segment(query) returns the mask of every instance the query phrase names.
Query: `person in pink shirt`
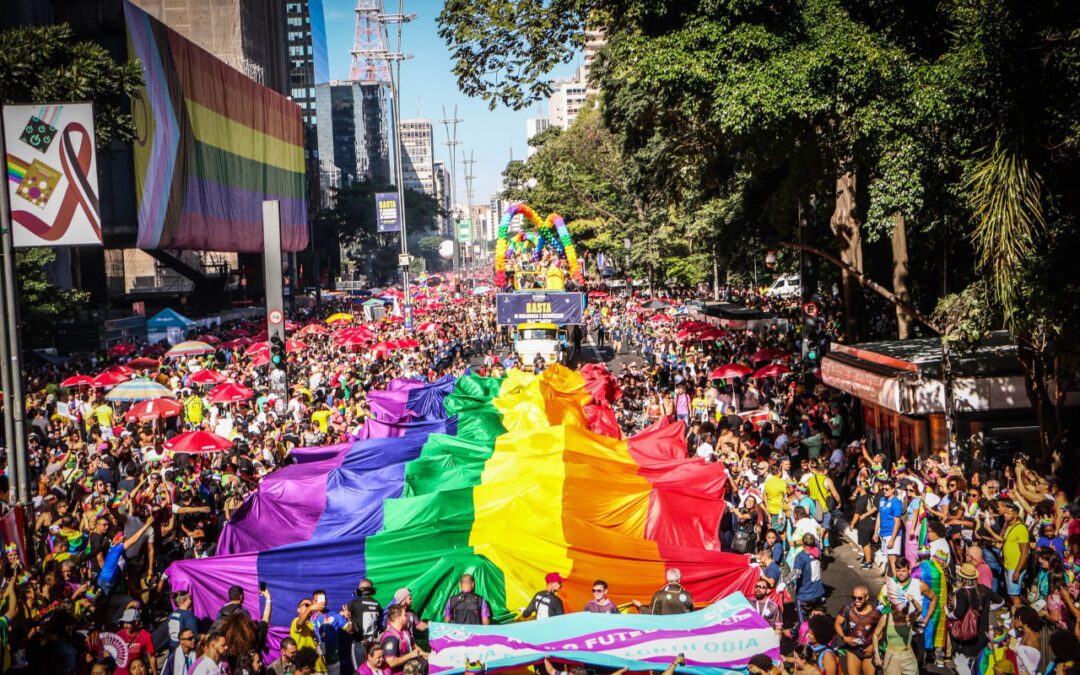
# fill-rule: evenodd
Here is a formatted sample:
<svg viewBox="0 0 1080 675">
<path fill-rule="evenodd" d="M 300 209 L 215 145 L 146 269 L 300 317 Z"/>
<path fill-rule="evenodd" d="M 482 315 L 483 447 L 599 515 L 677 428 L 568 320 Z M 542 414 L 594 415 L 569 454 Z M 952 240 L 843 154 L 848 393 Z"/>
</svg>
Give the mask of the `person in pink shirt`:
<svg viewBox="0 0 1080 675">
<path fill-rule="evenodd" d="M 965 553 L 965 562 L 970 562 L 976 567 L 978 574 L 977 580 L 978 584 L 990 589 L 992 588 L 993 575 L 991 569 L 984 560 L 981 548 L 977 546 L 969 546 Z"/>
</svg>

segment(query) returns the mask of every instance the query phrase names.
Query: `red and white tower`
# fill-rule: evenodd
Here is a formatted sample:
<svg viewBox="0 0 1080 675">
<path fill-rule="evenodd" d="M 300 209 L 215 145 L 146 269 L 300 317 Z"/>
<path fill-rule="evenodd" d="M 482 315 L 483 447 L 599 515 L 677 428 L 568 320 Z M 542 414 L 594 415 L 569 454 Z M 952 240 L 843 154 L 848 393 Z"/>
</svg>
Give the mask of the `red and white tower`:
<svg viewBox="0 0 1080 675">
<path fill-rule="evenodd" d="M 383 0 L 356 0 L 356 26 L 349 79 L 364 84 L 374 84 L 391 85 L 390 55 L 386 47 L 386 37 L 384 31 L 386 16 L 383 11 Z"/>
</svg>

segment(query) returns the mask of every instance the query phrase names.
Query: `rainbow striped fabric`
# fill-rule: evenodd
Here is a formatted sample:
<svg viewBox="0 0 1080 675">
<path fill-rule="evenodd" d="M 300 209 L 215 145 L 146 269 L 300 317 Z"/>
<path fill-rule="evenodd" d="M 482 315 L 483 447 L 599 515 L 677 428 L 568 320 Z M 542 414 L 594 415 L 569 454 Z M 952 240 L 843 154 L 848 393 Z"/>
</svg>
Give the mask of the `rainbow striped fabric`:
<svg viewBox="0 0 1080 675">
<path fill-rule="evenodd" d="M 497 621 L 509 621 L 544 584 L 545 574 L 556 571 L 568 578 L 563 592 L 570 609 L 580 610 L 590 598 L 594 579 L 607 580 L 614 601 L 625 604 L 635 598 L 647 603 L 669 569 L 676 566 L 699 605 L 740 591 L 749 594 L 759 574 L 745 556 L 719 552 L 717 535 L 726 475 L 723 466 L 687 457 L 682 423 L 652 428 L 630 439 L 610 438 L 589 429 L 590 395 L 583 375 L 555 365 L 539 376 L 513 371 L 504 380 L 470 376 L 430 384 L 396 381 L 389 391 L 368 394 L 373 415 L 357 442 L 295 451 L 299 463 L 269 475 L 224 529 L 215 558 L 176 562 L 168 570 L 174 589 L 192 590 L 198 614 L 214 614 L 232 584 L 243 586 L 253 615 L 258 609 L 257 583 L 266 581 L 273 598 L 271 624 L 279 631 L 293 619 L 297 602 L 317 588 L 327 590 L 331 608 L 348 601 L 362 576 L 372 578 L 384 606 L 399 588 L 408 588 L 424 618 L 441 620 L 441 611 L 462 573 L 472 572 Z"/>
<path fill-rule="evenodd" d="M 129 55 L 143 64 L 145 85 L 133 102 L 133 115 L 139 136 L 134 145 L 136 194 L 138 206 L 138 248 L 232 251 L 262 251 L 262 201 L 280 200 L 283 251 L 302 250 L 307 244 L 307 214 L 303 128 L 298 105 L 224 63 L 128 1 L 124 3 Z"/>
</svg>

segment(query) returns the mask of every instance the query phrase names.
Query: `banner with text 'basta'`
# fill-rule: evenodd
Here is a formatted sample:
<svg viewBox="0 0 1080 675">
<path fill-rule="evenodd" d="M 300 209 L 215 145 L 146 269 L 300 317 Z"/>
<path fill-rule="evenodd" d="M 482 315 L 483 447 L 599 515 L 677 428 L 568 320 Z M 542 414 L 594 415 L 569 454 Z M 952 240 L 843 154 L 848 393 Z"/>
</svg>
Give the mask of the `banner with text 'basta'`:
<svg viewBox="0 0 1080 675">
<path fill-rule="evenodd" d="M 659 425 L 628 439 L 620 438 L 609 406 L 612 390 L 595 370 L 584 375 L 556 364 L 537 376 L 514 370 L 503 379 L 468 376 L 434 382 L 394 381 L 388 389 L 367 394 L 372 414 L 354 443 L 294 450 L 298 463 L 266 476 L 221 533 L 216 557 L 174 563 L 167 571 L 174 590 L 192 590 L 198 615 L 215 617 L 232 584 L 245 588 L 245 604 L 253 616 L 260 615 L 258 584 L 265 581 L 272 596 L 272 638 L 290 625 L 299 600 L 325 588 L 332 610 L 349 601 L 361 577 L 373 579 L 381 604 L 388 605 L 397 589 L 408 588 L 421 617 L 438 620 L 462 573 L 474 574 L 477 591 L 489 601 L 495 622 L 509 622 L 545 584 L 544 575 L 556 571 L 568 579 L 562 592 L 570 611 L 580 611 L 591 596 L 592 581 L 604 578 L 616 603 L 648 602 L 670 568 L 681 568 L 683 582 L 700 606 L 739 592 L 749 593 L 758 573 L 745 556 L 719 552 L 718 531 L 726 475 L 723 466 L 687 457 L 682 423 Z"/>
<path fill-rule="evenodd" d="M 128 1 L 124 2 L 129 55 L 142 64 L 145 83 L 131 105 L 138 136 L 134 143 L 135 183 L 138 213 L 138 248 L 253 252 L 262 251 L 262 201 L 280 201 L 282 250 L 297 251 L 307 247 L 307 215 L 303 126 L 298 105 L 220 60 Z"/>
</svg>

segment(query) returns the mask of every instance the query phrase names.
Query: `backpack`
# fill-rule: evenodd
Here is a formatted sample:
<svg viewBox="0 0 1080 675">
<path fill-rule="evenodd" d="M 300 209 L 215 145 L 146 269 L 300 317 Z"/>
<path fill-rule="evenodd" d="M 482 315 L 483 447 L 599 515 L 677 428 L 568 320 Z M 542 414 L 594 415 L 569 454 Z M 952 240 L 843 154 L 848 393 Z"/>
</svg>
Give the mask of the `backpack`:
<svg viewBox="0 0 1080 675">
<path fill-rule="evenodd" d="M 739 529 L 733 535 L 731 543 L 731 552 L 742 554 L 748 553 L 751 547 L 751 543 L 752 533 L 743 529 Z"/>
<path fill-rule="evenodd" d="M 969 600 L 967 609 L 962 617 L 947 620 L 947 628 L 952 638 L 958 642 L 971 642 L 977 637 L 979 624 L 981 616 L 983 597 L 977 588 L 973 593 L 969 593 Z"/>
</svg>

